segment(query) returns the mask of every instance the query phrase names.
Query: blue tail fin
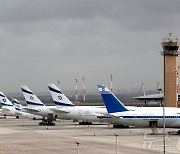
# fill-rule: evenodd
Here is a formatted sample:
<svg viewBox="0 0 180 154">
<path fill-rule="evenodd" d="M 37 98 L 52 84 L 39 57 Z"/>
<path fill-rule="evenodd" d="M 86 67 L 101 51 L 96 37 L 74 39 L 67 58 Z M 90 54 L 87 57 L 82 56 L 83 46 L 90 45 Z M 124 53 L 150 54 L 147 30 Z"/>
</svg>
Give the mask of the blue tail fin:
<svg viewBox="0 0 180 154">
<path fill-rule="evenodd" d="M 128 110 L 120 101 L 116 96 L 112 93 L 111 92 L 106 86 L 102 85 L 97 85 L 103 99 L 103 100 L 109 114 L 110 113 L 121 112 L 128 111 Z"/>
</svg>

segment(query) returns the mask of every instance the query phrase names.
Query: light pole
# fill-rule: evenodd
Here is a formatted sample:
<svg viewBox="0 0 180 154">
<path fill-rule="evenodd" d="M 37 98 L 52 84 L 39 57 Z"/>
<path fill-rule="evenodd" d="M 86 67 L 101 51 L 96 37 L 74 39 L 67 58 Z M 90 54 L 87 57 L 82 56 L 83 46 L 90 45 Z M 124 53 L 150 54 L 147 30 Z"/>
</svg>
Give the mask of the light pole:
<svg viewBox="0 0 180 154">
<path fill-rule="evenodd" d="M 118 135 L 117 134 L 113 134 L 116 136 L 116 154 L 118 154 Z"/>
<path fill-rule="evenodd" d="M 109 76 L 110 76 L 111 86 L 111 93 L 112 91 L 112 85 L 113 87 L 112 82 L 113 77 L 111 73 Z"/>
<path fill-rule="evenodd" d="M 75 79 L 76 87 L 76 105 L 78 105 L 78 84 L 77 86 L 78 82 L 78 81 L 79 80 Z"/>
<path fill-rule="evenodd" d="M 86 100 L 85 95 L 86 97 L 85 84 L 85 77 L 84 76 L 82 77 L 83 81 L 83 93 L 84 103 L 84 107 L 86 104 Z"/>
<path fill-rule="evenodd" d="M 57 82 L 60 89 L 60 83 L 61 83 L 58 79 Z"/>
<path fill-rule="evenodd" d="M 163 107 L 163 154 L 167 153 L 166 152 L 166 141 L 165 126 L 165 109 L 166 103 L 165 105 L 166 101 L 166 92 L 165 89 L 166 91 L 165 85 L 166 87 L 165 80 L 165 74 L 166 70 L 165 63 L 166 65 L 165 59 L 166 61 L 165 55 L 164 53 L 163 57 L 164 55 L 164 92 Z M 165 52 L 165 51 L 166 50 L 162 51 Z"/>
<path fill-rule="evenodd" d="M 77 154 L 79 154 L 79 145 L 80 143 L 76 141 L 75 143 L 77 144 Z"/>
</svg>

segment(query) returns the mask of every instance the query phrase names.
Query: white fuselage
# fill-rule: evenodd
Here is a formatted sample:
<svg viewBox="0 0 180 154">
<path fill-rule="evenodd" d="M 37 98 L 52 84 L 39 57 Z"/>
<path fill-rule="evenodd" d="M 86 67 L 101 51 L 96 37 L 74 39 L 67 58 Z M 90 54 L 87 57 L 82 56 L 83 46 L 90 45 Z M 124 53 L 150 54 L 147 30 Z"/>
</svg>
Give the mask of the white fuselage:
<svg viewBox="0 0 180 154">
<path fill-rule="evenodd" d="M 15 110 L 14 106 L 2 106 L 2 109 L 0 113 L 1 116 L 7 115 L 8 116 L 15 116 Z"/>
<path fill-rule="evenodd" d="M 54 111 L 52 110 L 57 108 L 54 106 L 37 106 L 35 107 L 30 107 L 32 108 L 27 107 L 23 107 L 22 110 L 24 112 L 26 112 L 32 114 L 38 115 L 43 117 L 47 117 L 49 113 L 50 114 L 54 114 L 55 115 Z"/>
<path fill-rule="evenodd" d="M 113 113 L 110 114 L 115 117 L 117 118 L 113 118 L 116 122 L 122 124 L 131 126 L 142 127 L 151 127 L 154 122 L 156 126 L 159 127 L 163 127 L 163 107 L 139 107 L 132 111 L 128 111 Z M 165 109 L 165 123 L 166 127 L 177 128 L 179 128 L 180 126 L 180 110 L 179 108 L 167 107 Z"/>
<path fill-rule="evenodd" d="M 30 113 L 38 115 L 45 117 L 50 113 L 57 117 L 59 119 L 63 119 L 79 121 L 79 120 L 95 122 L 104 122 L 117 123 L 131 126 L 144 127 L 150 127 L 151 120 L 152 121 L 156 121 L 157 123 L 157 127 L 163 127 L 163 108 L 161 107 L 129 107 L 125 106 L 131 111 L 120 112 L 109 115 L 105 107 L 87 106 L 83 106 L 65 107 L 57 109 L 55 106 L 41 106 L 33 108 L 39 112 L 28 112 Z M 166 127 L 180 127 L 180 109 L 176 108 L 174 108 L 166 107 L 165 113 L 165 117 Z M 103 116 L 97 116 L 99 115 L 97 114 L 101 115 Z"/>
<path fill-rule="evenodd" d="M 43 117 L 42 116 L 29 113 L 21 111 L 22 110 L 16 110 L 15 113 L 15 115 L 21 117 L 31 119 L 41 120 Z"/>
<path fill-rule="evenodd" d="M 57 116 L 57 118 L 64 119 L 71 119 L 77 121 L 81 120 L 86 121 L 96 122 L 96 121 L 98 122 L 109 121 L 108 118 L 108 117 L 101 116 L 103 117 L 98 116 L 99 114 L 103 115 L 107 115 L 107 111 L 105 107 L 88 106 L 75 106 L 71 107 L 66 107 L 59 109 L 65 112 L 64 113 L 62 112 L 55 111 L 57 112 L 55 112 Z"/>
</svg>

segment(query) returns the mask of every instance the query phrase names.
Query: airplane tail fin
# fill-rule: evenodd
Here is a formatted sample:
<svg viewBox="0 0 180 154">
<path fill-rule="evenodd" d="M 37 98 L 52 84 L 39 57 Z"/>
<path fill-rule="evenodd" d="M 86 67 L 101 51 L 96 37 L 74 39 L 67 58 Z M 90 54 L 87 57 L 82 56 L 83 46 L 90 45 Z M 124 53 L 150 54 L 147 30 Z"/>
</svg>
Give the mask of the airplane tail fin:
<svg viewBox="0 0 180 154">
<path fill-rule="evenodd" d="M 40 106 L 44 106 L 44 105 L 32 91 L 26 86 L 21 86 L 21 90 L 22 90 L 24 96 L 27 103 L 30 108 Z"/>
<path fill-rule="evenodd" d="M 103 99 L 103 100 L 109 114 L 110 113 L 121 112 L 128 111 L 128 110 L 120 101 L 106 86 L 102 85 L 97 85 Z"/>
<path fill-rule="evenodd" d="M 22 110 L 22 106 L 17 99 L 13 99 L 13 101 L 16 111 L 21 111 Z"/>
<path fill-rule="evenodd" d="M 14 107 L 14 106 L 8 98 L 1 92 L 0 93 L 0 101 L 2 105 L 2 107 Z"/>
<path fill-rule="evenodd" d="M 59 108 L 71 106 L 70 107 L 74 106 L 74 104 L 59 90 L 61 89 L 59 89 L 53 84 L 48 84 L 48 87 L 51 95 L 53 99 L 54 103 L 56 106 L 57 107 Z"/>
</svg>

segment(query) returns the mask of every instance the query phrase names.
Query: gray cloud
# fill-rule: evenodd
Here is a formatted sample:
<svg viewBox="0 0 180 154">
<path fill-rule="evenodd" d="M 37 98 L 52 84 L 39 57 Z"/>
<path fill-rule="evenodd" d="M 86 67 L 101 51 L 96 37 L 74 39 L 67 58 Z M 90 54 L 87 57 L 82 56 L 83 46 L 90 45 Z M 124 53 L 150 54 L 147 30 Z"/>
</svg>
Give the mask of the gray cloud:
<svg viewBox="0 0 180 154">
<path fill-rule="evenodd" d="M 9 92 L 20 92 L 20 85 L 26 84 L 36 91 L 47 91 L 47 85 L 50 81 L 55 83 L 59 78 L 63 89 L 75 89 L 75 78 L 80 79 L 79 88 L 82 84 L 81 77 L 86 76 L 86 86 L 89 91 L 97 90 L 96 84 L 99 83 L 110 85 L 109 80 L 109 74 L 112 73 L 114 77 L 114 89 L 128 89 L 139 86 L 142 81 L 147 85 L 147 89 L 155 88 L 157 80 L 162 83 L 163 61 L 160 51 L 162 50 L 161 43 L 164 37 L 167 37 L 169 32 L 173 32 L 174 37 L 180 37 L 179 31 L 180 23 L 178 19 L 180 12 L 179 7 L 180 1 L 149 1 L 139 0 L 135 1 L 87 0 L 66 0 L 62 1 L 56 0 L 12 0 L 2 0 L 0 3 L 0 47 L 1 45 L 0 67 L 1 71 L 0 84 L 2 91 Z"/>
</svg>

